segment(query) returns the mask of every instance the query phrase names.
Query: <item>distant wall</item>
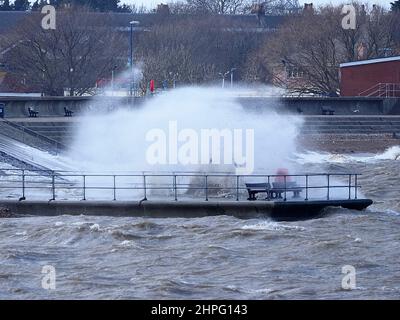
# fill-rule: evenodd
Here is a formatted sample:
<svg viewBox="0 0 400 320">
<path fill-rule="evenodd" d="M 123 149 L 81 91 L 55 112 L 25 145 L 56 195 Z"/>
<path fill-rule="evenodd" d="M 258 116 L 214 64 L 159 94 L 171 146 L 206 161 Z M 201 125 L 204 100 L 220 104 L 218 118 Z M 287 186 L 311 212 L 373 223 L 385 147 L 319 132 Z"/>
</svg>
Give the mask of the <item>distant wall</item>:
<svg viewBox="0 0 400 320">
<path fill-rule="evenodd" d="M 358 97 L 316 98 L 283 98 L 259 97 L 239 97 L 239 102 L 246 108 L 257 110 L 261 110 L 270 109 L 285 113 L 301 113 L 305 115 L 321 115 L 321 108 L 329 108 L 334 110 L 336 115 L 381 115 L 400 114 L 400 99 L 396 99 L 392 98 L 388 99 L 380 98 Z M 122 103 L 129 108 L 134 108 L 139 107 L 142 103 L 151 98 L 135 98 L 133 101 L 128 98 L 123 99 L 110 97 L 95 98 L 91 97 L 0 97 L 0 103 L 5 103 L 5 118 L 22 117 L 28 117 L 28 108 L 30 107 L 39 112 L 39 116 L 43 117 L 48 116 L 64 116 L 64 107 L 73 111 L 75 115 L 88 111 L 94 112 L 98 110 L 111 110 Z"/>
<path fill-rule="evenodd" d="M 388 99 L 380 98 L 354 97 L 316 98 L 312 97 L 296 98 L 284 98 L 280 99 L 268 98 L 252 98 L 239 98 L 240 101 L 245 107 L 257 109 L 272 108 L 278 111 L 292 113 L 301 113 L 305 115 L 321 115 L 322 108 L 328 108 L 334 110 L 336 115 L 381 115 L 400 114 L 400 99 L 396 99 L 392 98 Z"/>
<path fill-rule="evenodd" d="M 66 108 L 73 111 L 75 115 L 88 111 L 105 110 L 111 110 L 122 103 L 131 106 L 137 106 L 143 102 L 143 98 L 127 99 L 108 97 L 99 99 L 91 97 L 10 97 L 0 97 L 0 102 L 5 104 L 5 118 L 20 117 L 28 117 L 29 114 L 28 109 L 30 107 L 39 112 L 39 116 L 49 116 L 56 117 L 65 115 L 64 108 Z"/>
</svg>

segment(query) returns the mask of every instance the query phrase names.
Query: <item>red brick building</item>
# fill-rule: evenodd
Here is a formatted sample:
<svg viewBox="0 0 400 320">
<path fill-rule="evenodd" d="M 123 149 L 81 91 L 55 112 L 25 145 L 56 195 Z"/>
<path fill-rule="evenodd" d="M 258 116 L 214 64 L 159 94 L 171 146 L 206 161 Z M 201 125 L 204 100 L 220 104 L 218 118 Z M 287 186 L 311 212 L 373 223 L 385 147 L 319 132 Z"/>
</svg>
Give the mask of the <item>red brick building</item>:
<svg viewBox="0 0 400 320">
<path fill-rule="evenodd" d="M 391 57 L 344 63 L 340 65 L 340 90 L 341 96 L 350 96 L 393 97 L 400 97 L 400 56 L 394 56 L 396 57 Z"/>
</svg>

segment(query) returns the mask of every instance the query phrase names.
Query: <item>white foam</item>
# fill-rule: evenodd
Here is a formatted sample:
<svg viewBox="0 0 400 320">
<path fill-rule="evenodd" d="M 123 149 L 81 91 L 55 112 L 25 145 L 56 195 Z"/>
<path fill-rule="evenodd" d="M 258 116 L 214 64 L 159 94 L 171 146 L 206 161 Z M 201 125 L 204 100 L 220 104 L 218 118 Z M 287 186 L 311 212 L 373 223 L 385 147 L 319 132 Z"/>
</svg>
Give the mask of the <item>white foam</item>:
<svg viewBox="0 0 400 320">
<path fill-rule="evenodd" d="M 131 240 L 126 240 L 122 241 L 119 245 L 125 247 L 130 247 L 134 245 L 134 242 Z"/>
<path fill-rule="evenodd" d="M 264 230 L 271 231 L 295 230 L 303 231 L 306 229 L 305 228 L 298 226 L 293 226 L 287 225 L 272 221 L 264 221 L 255 224 L 249 225 L 244 225 L 241 229 L 245 230 L 249 230 L 262 231 Z"/>
<path fill-rule="evenodd" d="M 262 111 L 253 112 L 249 109 L 245 109 L 236 99 L 219 88 L 210 88 L 190 87 L 172 90 L 147 100 L 143 105 L 135 109 L 128 109 L 122 105 L 117 107 L 115 111 L 100 113 L 88 113 L 80 123 L 75 136 L 70 156 L 79 163 L 82 170 L 99 171 L 197 171 L 201 170 L 214 171 L 221 171 L 221 168 L 231 171 L 234 166 L 215 165 L 211 164 L 206 166 L 177 164 L 155 165 L 150 165 L 146 158 L 146 152 L 151 143 L 146 140 L 146 133 L 155 128 L 160 129 L 169 134 L 168 126 L 170 121 L 176 121 L 179 130 L 192 129 L 199 134 L 202 129 L 243 129 L 253 129 L 255 136 L 255 168 L 274 173 L 278 167 L 290 166 L 289 158 L 293 156 L 296 148 L 295 142 L 302 120 L 299 116 L 280 115 L 274 111 L 274 105 L 268 106 L 263 106 Z"/>
<path fill-rule="evenodd" d="M 400 212 L 394 211 L 396 210 L 388 209 L 384 211 L 386 212 L 384 213 L 386 213 L 390 215 L 400 216 Z"/>
<path fill-rule="evenodd" d="M 342 163 L 361 162 L 368 163 L 380 161 L 385 160 L 400 160 L 400 146 L 392 146 L 381 153 L 374 155 L 361 156 L 361 155 L 340 154 L 322 153 L 314 152 L 310 151 L 305 153 L 297 153 L 296 156 L 295 161 L 301 164 L 310 163 Z"/>
<path fill-rule="evenodd" d="M 91 224 L 90 229 L 92 231 L 100 231 L 100 227 L 99 224 L 96 223 L 92 225 Z"/>
<path fill-rule="evenodd" d="M 372 157 L 376 160 L 400 160 L 400 146 L 393 146 L 389 148 L 386 151 L 381 154 L 379 154 L 374 157 Z"/>
</svg>

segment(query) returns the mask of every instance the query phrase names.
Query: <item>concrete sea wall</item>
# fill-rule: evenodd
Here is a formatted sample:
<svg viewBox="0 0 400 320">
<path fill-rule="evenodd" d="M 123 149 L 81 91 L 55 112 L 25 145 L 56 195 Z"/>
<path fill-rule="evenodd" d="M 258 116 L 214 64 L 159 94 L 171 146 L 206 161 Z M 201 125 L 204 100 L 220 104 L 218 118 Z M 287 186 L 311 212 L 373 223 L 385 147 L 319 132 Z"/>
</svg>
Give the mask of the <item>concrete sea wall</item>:
<svg viewBox="0 0 400 320">
<path fill-rule="evenodd" d="M 320 214 L 325 207 L 332 206 L 339 206 L 351 209 L 362 210 L 372 204 L 372 201 L 368 199 L 354 199 L 352 200 L 289 201 L 173 201 L 163 200 L 153 201 L 37 201 L 8 201 L 6 200 L 0 201 L 0 206 L 14 214 L 23 215 L 53 216 L 64 215 L 120 216 L 164 218 L 178 217 L 185 218 L 201 217 L 223 215 L 229 215 L 241 218 L 268 217 L 278 220 L 293 220 L 311 218 Z"/>
<path fill-rule="evenodd" d="M 354 97 L 339 97 L 335 98 L 307 97 L 296 98 L 290 97 L 283 98 L 265 97 L 239 97 L 238 99 L 246 108 L 253 109 L 263 109 L 268 108 L 290 113 L 301 113 L 305 115 L 321 115 L 321 108 L 328 108 L 334 110 L 336 115 L 400 115 L 400 99 L 392 98 Z M 64 116 L 64 107 L 73 111 L 75 115 L 87 111 L 95 112 L 102 109 L 111 110 L 117 105 L 124 104 L 129 107 L 135 108 L 139 106 L 148 99 L 153 97 L 129 99 L 131 98 L 101 97 L 98 98 L 94 97 L 0 97 L 0 103 L 5 105 L 5 118 L 24 117 L 28 117 L 28 108 L 30 107 L 39 112 L 39 117 L 49 117 Z"/>
</svg>

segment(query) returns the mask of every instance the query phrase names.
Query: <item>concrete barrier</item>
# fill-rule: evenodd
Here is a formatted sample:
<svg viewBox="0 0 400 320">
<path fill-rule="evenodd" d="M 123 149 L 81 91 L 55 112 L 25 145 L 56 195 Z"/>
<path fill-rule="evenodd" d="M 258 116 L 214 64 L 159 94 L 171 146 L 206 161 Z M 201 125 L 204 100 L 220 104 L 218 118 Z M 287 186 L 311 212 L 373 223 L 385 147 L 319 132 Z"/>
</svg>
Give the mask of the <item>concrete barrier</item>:
<svg viewBox="0 0 400 320">
<path fill-rule="evenodd" d="M 128 98 L 124 99 L 113 97 L 101 97 L 101 100 L 94 97 L 15 97 L 0 97 L 0 103 L 5 103 L 4 112 L 4 116 L 8 118 L 23 117 L 28 117 L 29 115 L 28 108 L 32 108 L 39 113 L 38 117 L 57 117 L 64 116 L 65 114 L 64 108 L 73 111 L 75 116 L 86 112 L 94 112 L 104 110 L 106 111 L 114 109 L 118 105 L 123 104 L 132 107 L 136 107 L 142 103 L 147 98 L 136 98 L 132 99 Z"/>
<path fill-rule="evenodd" d="M 354 199 L 352 200 L 289 201 L 184 201 L 148 201 L 132 201 L 128 202 L 124 201 L 14 201 L 8 200 L 0 201 L 0 208 L 10 209 L 11 214 L 41 216 L 76 215 L 135 217 L 169 218 L 173 217 L 188 218 L 224 215 L 229 215 L 241 218 L 270 217 L 276 220 L 294 220 L 312 218 L 318 216 L 325 207 L 332 206 L 341 207 L 358 210 L 362 210 L 372 204 L 372 200 L 366 199 Z"/>
<path fill-rule="evenodd" d="M 300 112 L 305 115 L 321 115 L 321 108 L 328 108 L 334 110 L 336 115 L 381 115 L 400 114 L 400 99 L 392 98 L 387 99 L 371 97 L 338 97 L 334 98 L 328 97 L 324 98 L 318 97 L 302 97 L 298 98 L 288 97 L 283 98 L 273 97 L 238 97 L 237 99 L 245 108 L 265 110 L 267 109 L 296 114 Z M 39 117 L 45 117 L 64 116 L 64 106 L 74 112 L 74 116 L 86 111 L 112 110 L 115 106 L 123 104 L 129 108 L 136 108 L 152 97 L 136 98 L 132 99 L 128 98 L 112 97 L 0 97 L 0 103 L 5 103 L 5 117 L 11 118 L 16 117 L 28 117 L 28 106 L 39 112 Z"/>
<path fill-rule="evenodd" d="M 248 97 L 237 99 L 246 107 L 261 110 L 267 108 L 271 108 L 277 111 L 298 114 L 300 113 L 304 115 L 322 115 L 322 108 L 334 110 L 335 115 L 371 115 L 400 114 L 400 99 L 396 99 L 392 98 L 388 99 L 372 97 L 325 97 L 301 97 L 297 98 L 289 97 L 279 99 L 277 98 L 271 98 Z"/>
</svg>

